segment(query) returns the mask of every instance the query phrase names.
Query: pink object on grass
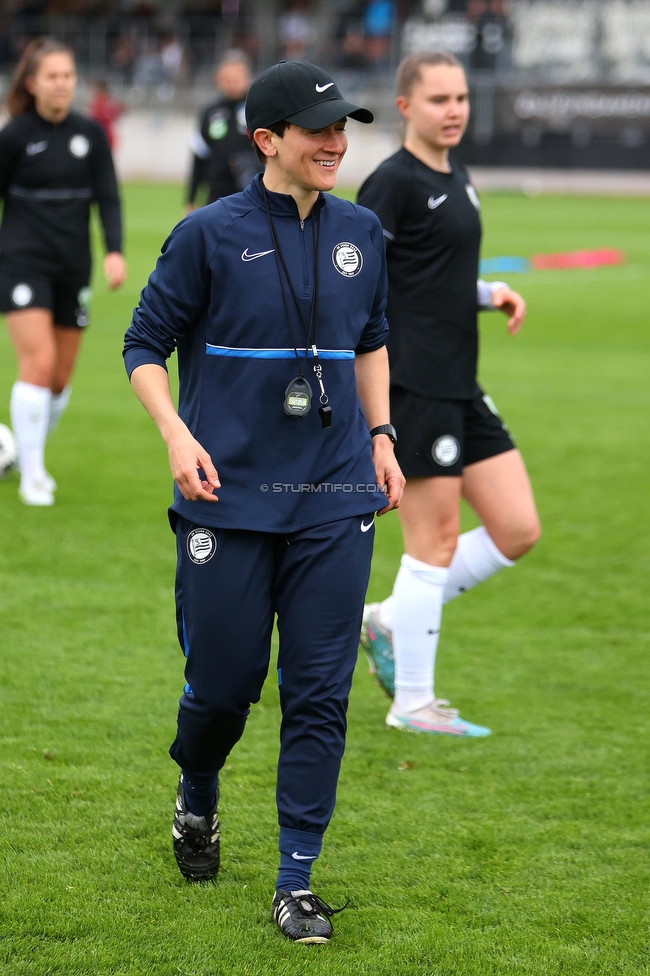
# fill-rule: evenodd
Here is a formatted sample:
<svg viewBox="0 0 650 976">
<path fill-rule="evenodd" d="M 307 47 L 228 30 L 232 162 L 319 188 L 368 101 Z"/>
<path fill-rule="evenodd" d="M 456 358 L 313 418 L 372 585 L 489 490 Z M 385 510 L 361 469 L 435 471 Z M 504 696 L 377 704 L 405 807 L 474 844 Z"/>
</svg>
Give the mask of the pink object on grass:
<svg viewBox="0 0 650 976">
<path fill-rule="evenodd" d="M 531 268 L 538 270 L 543 270 L 565 268 L 592 268 L 607 265 L 619 265 L 625 262 L 626 256 L 622 250 L 604 248 L 592 250 L 581 250 L 569 252 L 560 252 L 549 254 L 538 254 L 531 256 L 530 261 Z"/>
</svg>

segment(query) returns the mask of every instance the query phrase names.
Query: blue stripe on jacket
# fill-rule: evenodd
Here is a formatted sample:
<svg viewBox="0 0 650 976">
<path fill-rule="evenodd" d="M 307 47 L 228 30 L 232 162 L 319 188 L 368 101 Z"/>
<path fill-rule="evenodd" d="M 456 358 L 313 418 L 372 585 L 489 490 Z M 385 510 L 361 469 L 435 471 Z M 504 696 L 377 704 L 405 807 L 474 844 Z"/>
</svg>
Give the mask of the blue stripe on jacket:
<svg viewBox="0 0 650 976">
<path fill-rule="evenodd" d="M 252 348 L 219 346 L 206 343 L 206 354 L 212 356 L 243 358 L 252 358 L 268 360 L 283 360 L 296 358 L 296 351 L 292 348 Z M 318 349 L 318 357 L 323 360 L 353 360 L 355 356 L 354 350 Z M 304 358 L 306 352 L 305 348 L 297 348 L 299 358 Z M 307 351 L 307 358 L 313 358 L 313 353 L 311 349 Z"/>
</svg>

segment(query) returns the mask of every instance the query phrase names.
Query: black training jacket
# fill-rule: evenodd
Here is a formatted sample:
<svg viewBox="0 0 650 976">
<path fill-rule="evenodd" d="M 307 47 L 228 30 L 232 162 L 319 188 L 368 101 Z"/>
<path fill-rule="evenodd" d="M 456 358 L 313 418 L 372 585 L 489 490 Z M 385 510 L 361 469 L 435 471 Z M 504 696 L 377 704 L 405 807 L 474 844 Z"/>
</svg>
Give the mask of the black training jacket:
<svg viewBox="0 0 650 976">
<path fill-rule="evenodd" d="M 45 275 L 83 274 L 90 271 L 89 212 L 93 200 L 98 204 L 108 252 L 122 251 L 121 208 L 112 157 L 104 131 L 97 123 L 73 112 L 58 124 L 46 121 L 34 110 L 14 118 L 0 133 L 0 194 L 4 199 L 2 223 L 0 227 L 0 271 L 5 274 L 30 272 Z"/>
</svg>

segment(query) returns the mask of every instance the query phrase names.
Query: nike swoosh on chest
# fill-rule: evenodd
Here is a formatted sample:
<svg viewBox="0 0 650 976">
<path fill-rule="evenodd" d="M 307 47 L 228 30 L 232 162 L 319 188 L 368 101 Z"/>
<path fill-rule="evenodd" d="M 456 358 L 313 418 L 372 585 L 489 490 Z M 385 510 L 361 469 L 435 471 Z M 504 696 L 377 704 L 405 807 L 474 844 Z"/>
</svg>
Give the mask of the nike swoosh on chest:
<svg viewBox="0 0 650 976">
<path fill-rule="evenodd" d="M 427 202 L 427 205 L 430 210 L 436 209 L 444 203 L 448 199 L 448 195 L 449 194 L 445 193 L 436 198 L 435 195 L 430 195 Z"/>
</svg>

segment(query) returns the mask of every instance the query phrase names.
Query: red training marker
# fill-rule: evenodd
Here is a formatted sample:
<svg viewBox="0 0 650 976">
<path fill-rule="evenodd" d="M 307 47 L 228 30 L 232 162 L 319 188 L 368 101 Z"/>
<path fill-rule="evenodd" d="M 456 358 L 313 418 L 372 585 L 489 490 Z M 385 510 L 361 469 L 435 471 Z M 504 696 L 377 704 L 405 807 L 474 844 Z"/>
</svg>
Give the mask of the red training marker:
<svg viewBox="0 0 650 976">
<path fill-rule="evenodd" d="M 580 250 L 569 252 L 560 252 L 549 254 L 537 254 L 530 257 L 530 266 L 536 270 L 542 270 L 568 268 L 591 268 L 609 265 L 619 265 L 624 263 L 626 258 L 625 252 L 617 249 Z"/>
</svg>

